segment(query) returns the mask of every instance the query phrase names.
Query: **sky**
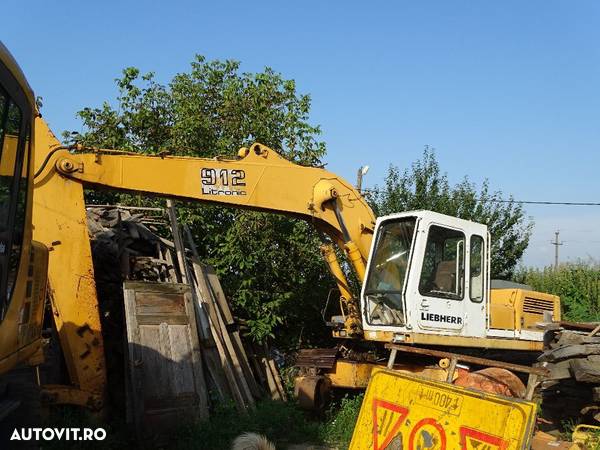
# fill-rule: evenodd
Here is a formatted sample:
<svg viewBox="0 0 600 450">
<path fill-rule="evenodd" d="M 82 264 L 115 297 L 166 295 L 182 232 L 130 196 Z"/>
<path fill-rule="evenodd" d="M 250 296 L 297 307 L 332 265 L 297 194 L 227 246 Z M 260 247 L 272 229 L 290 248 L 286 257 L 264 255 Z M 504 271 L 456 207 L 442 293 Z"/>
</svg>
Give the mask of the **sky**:
<svg viewBox="0 0 600 450">
<path fill-rule="evenodd" d="M 477 184 L 488 178 L 491 188 L 525 201 L 600 202 L 600 2 L 581 0 L 576 2 L 545 0 L 486 2 L 460 1 L 272 1 L 234 2 L 103 0 L 98 2 L 36 0 L 5 3 L 0 38 L 22 66 L 36 94 L 43 97 L 43 114 L 55 132 L 82 129 L 76 111 L 116 99 L 115 77 L 128 65 L 155 72 L 158 80 L 166 83 L 177 73 L 187 71 L 195 53 L 211 59 L 239 59 L 244 71 L 261 71 L 266 65 L 295 80 L 299 91 L 312 96 L 311 122 L 321 125 L 328 150 L 327 168 L 354 182 L 359 166 L 370 165 L 363 186 L 381 185 L 390 163 L 404 169 L 421 156 L 425 145 L 435 147 L 441 167 L 454 183 L 467 176 Z M 560 260 L 600 259 L 600 206 L 525 206 L 536 225 L 522 264 L 541 267 L 554 262 L 553 232 L 560 229 Z"/>
</svg>

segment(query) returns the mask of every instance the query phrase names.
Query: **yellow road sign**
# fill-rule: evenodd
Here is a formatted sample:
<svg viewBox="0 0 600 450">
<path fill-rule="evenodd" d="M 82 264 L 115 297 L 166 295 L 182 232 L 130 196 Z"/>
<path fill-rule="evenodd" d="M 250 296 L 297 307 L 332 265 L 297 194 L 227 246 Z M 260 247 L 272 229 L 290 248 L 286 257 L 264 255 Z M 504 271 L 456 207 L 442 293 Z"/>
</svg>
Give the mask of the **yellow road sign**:
<svg viewBox="0 0 600 450">
<path fill-rule="evenodd" d="M 505 450 L 528 449 L 534 425 L 536 405 L 532 402 L 479 392 L 441 382 L 427 380 L 387 370 L 375 370 L 371 377 L 354 432 L 350 450 Z"/>
</svg>

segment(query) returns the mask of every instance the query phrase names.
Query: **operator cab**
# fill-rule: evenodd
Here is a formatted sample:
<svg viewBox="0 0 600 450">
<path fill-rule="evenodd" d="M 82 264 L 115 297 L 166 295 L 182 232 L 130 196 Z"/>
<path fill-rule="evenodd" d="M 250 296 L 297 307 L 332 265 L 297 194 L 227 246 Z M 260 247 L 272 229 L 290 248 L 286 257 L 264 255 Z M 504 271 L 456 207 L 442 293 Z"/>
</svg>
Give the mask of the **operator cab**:
<svg viewBox="0 0 600 450">
<path fill-rule="evenodd" d="M 30 244 L 25 236 L 30 186 L 28 182 L 30 151 L 30 139 L 34 107 L 32 93 L 15 61 L 4 46 L 0 43 L 0 321 L 5 317 L 16 285 L 22 254 L 28 255 Z"/>
<path fill-rule="evenodd" d="M 19 67 L 4 45 L 0 41 L 0 374 L 21 362 L 39 363 L 41 336 L 47 275 L 48 248 L 40 243 L 32 241 L 33 155 L 34 118 L 36 111 L 34 95 Z"/>
<path fill-rule="evenodd" d="M 366 279 L 361 292 L 361 307 L 365 331 L 388 331 L 402 333 L 414 332 L 479 337 L 485 336 L 487 319 L 489 275 L 489 237 L 487 226 L 430 211 L 421 210 L 391 215 L 379 218 L 376 223 L 375 234 L 368 262 Z"/>
</svg>

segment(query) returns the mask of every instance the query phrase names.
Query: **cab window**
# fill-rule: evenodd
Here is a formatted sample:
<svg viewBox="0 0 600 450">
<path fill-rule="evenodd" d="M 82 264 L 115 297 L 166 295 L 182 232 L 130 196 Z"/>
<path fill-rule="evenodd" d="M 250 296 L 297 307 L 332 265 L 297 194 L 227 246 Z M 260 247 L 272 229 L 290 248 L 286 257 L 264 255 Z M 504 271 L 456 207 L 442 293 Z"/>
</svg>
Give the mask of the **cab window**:
<svg viewBox="0 0 600 450">
<path fill-rule="evenodd" d="M 0 233 L 6 232 L 8 226 L 10 202 L 10 191 L 12 184 L 12 176 L 14 172 L 14 155 L 11 159 L 4 151 L 4 144 L 3 139 L 5 132 L 5 121 L 8 108 L 8 98 L 0 89 L 0 176 Z M 0 253 L 2 253 L 2 247 L 0 247 Z"/>
<path fill-rule="evenodd" d="M 465 248 L 465 235 L 459 231 L 439 226 L 430 226 L 419 284 L 419 292 L 425 296 L 462 300 L 464 296 L 464 270 Z"/>
<path fill-rule="evenodd" d="M 402 297 L 402 291 L 407 274 L 416 221 L 415 217 L 406 217 L 387 221 L 380 226 L 366 282 L 365 295 L 367 302 L 367 319 L 370 324 L 377 325 L 404 325 L 404 311 Z"/>
<path fill-rule="evenodd" d="M 27 190 L 27 176 L 29 157 L 29 146 L 26 140 L 29 130 L 24 129 L 24 116 L 22 110 L 12 98 L 0 87 L 0 278 L 2 289 L 0 293 L 0 319 L 4 316 L 12 295 L 16 280 L 20 261 L 26 212 Z"/>
<path fill-rule="evenodd" d="M 484 266 L 485 262 L 484 251 L 484 241 L 482 237 L 474 234 L 470 239 L 470 254 L 469 259 L 470 281 L 469 285 L 470 295 L 470 299 L 474 302 L 480 302 L 483 300 L 484 284 Z"/>
</svg>

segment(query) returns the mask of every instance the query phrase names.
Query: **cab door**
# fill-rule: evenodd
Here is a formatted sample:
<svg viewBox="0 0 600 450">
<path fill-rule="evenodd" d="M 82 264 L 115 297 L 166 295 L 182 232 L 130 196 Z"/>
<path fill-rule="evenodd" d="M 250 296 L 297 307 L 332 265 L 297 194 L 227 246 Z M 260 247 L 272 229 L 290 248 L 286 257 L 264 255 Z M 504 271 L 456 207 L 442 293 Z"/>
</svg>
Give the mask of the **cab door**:
<svg viewBox="0 0 600 450">
<path fill-rule="evenodd" d="M 1 83 L 0 77 L 0 287 L 0 320 L 6 315 L 12 297 L 15 290 L 22 254 L 27 254 L 29 250 L 29 242 L 24 238 L 28 196 L 29 140 L 31 121 L 27 114 L 30 110 L 18 101 L 18 92 L 9 92 Z"/>
<path fill-rule="evenodd" d="M 423 220 L 415 250 L 415 273 L 409 289 L 413 315 L 411 322 L 416 325 L 417 332 L 480 337 L 484 336 L 486 324 L 486 288 L 485 245 L 486 229 L 484 225 L 453 218 L 445 220 L 436 220 L 436 215 L 430 220 Z"/>
<path fill-rule="evenodd" d="M 16 363 L 31 356 L 39 346 L 45 284 L 44 268 L 48 250 L 39 246 L 32 247 L 31 212 L 32 189 L 31 142 L 34 106 L 33 95 L 16 63 L 4 46 L 0 42 L 0 373 L 9 369 Z"/>
</svg>

